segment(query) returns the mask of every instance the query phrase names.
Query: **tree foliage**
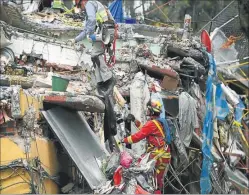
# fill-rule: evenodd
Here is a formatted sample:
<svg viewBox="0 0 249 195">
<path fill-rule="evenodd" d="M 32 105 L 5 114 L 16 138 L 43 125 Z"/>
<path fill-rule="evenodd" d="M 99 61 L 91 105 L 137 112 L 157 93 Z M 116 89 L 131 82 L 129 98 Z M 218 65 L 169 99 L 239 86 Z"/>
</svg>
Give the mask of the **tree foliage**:
<svg viewBox="0 0 249 195">
<path fill-rule="evenodd" d="M 148 12 L 168 2 L 170 2 L 170 3 L 166 5 L 161 7 L 161 10 L 157 9 L 147 15 L 145 13 L 145 18 L 148 18 L 152 20 L 158 21 L 176 26 L 182 26 L 185 14 L 188 14 L 192 16 L 192 22 L 194 30 L 198 29 L 213 18 L 213 17 L 227 5 L 230 3 L 230 0 L 172 0 L 171 2 L 168 0 L 156 0 L 155 3 L 157 4 L 153 4 L 147 11 Z M 146 21 L 146 23 L 151 23 L 148 21 Z"/>
</svg>

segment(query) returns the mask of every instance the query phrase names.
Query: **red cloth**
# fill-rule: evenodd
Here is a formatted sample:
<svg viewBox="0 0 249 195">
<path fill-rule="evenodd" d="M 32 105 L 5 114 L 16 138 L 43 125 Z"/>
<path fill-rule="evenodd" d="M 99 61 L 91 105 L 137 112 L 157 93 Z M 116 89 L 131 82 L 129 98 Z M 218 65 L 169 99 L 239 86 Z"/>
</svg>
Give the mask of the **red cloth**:
<svg viewBox="0 0 249 195">
<path fill-rule="evenodd" d="M 165 146 L 165 140 L 162 135 L 160 131 L 157 127 L 154 122 L 150 121 L 148 121 L 139 131 L 134 134 L 126 138 L 124 138 L 124 142 L 127 144 L 137 143 L 138 142 L 141 140 L 146 138 L 148 143 L 156 147 L 160 148 L 164 146 Z M 161 126 L 162 130 L 163 128 L 160 122 L 157 123 Z M 129 141 L 129 137 L 130 137 L 132 142 L 130 143 Z"/>
<path fill-rule="evenodd" d="M 150 193 L 144 190 L 141 186 L 137 185 L 136 187 L 135 194 L 150 194 Z"/>
<path fill-rule="evenodd" d="M 122 171 L 122 166 L 119 166 L 114 173 L 113 177 L 114 185 L 117 186 L 121 184 L 122 182 L 122 175 L 123 169 Z"/>
<path fill-rule="evenodd" d="M 157 190 L 153 193 L 156 194 L 161 194 L 161 191 L 159 190 Z"/>
</svg>

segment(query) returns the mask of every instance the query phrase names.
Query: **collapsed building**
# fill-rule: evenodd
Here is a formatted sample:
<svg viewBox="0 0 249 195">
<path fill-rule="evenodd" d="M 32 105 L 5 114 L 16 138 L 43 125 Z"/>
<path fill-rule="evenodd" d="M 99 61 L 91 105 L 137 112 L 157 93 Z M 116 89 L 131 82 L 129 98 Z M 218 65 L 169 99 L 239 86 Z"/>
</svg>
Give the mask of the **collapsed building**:
<svg viewBox="0 0 249 195">
<path fill-rule="evenodd" d="M 212 59 L 197 37 L 187 35 L 188 39 L 183 39 L 184 29 L 158 28 L 152 26 L 119 24 L 116 54 L 116 64 L 111 67 L 117 81 L 114 89 L 116 124 L 116 132 L 110 132 L 104 127 L 104 123 L 110 123 L 112 119 L 104 120 L 106 109 L 103 99 L 95 95 L 95 84 L 89 50 L 79 45 L 73 49 L 60 35 L 64 34 L 67 38 L 75 34 L 68 34 L 65 29 L 55 29 L 61 32 L 58 40 L 46 35 L 27 31 L 9 25 L 1 21 L 1 56 L 0 99 L 1 103 L 0 118 L 0 137 L 1 162 L 0 167 L 1 193 L 120 193 L 135 194 L 140 187 L 148 193 L 153 193 L 155 189 L 154 181 L 150 179 L 153 169 L 153 164 L 144 160 L 142 166 L 136 167 L 136 160 L 145 152 L 145 141 L 129 146 L 120 143 L 121 139 L 137 131 L 136 125 L 127 118 L 132 113 L 143 125 L 146 121 L 146 104 L 152 95 L 158 96 L 162 99 L 172 138 L 171 149 L 172 161 L 164 181 L 164 193 L 200 193 L 202 167 L 205 161 L 205 152 L 202 147 L 207 143 L 205 131 L 206 126 L 213 124 L 213 135 L 210 148 L 212 159 L 210 169 L 211 193 L 248 193 L 249 183 L 249 155 L 248 80 L 246 80 L 246 73 L 242 74 L 236 69 L 232 69 L 224 65 L 231 62 L 237 66 L 236 50 L 232 47 L 224 51 L 219 49 L 226 39 L 220 30 L 214 31 L 210 38 L 216 42 L 213 46 L 213 53 L 217 66 L 213 68 Z M 69 82 L 65 92 L 55 90 L 52 80 L 57 78 L 61 78 Z M 212 96 L 207 84 L 213 74 Z M 129 166 L 125 166 L 123 160 L 127 154 L 131 160 Z M 115 148 L 109 144 L 107 137 L 111 135 Z M 208 109 L 212 110 L 212 119 L 207 118 Z M 211 97 L 214 102 L 208 104 L 207 97 Z M 14 3 L 5 6 L 16 6 Z M 74 30 L 76 34 L 81 29 Z"/>
</svg>

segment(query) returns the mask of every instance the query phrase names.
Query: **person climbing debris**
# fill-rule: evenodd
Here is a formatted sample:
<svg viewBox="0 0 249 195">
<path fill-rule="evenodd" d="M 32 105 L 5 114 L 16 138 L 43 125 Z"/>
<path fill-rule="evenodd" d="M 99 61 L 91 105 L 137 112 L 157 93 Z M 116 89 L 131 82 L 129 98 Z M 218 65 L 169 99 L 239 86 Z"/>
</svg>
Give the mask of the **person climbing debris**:
<svg viewBox="0 0 249 195">
<path fill-rule="evenodd" d="M 151 100 L 148 104 L 147 114 L 151 119 L 143 126 L 136 119 L 135 124 L 140 130 L 134 134 L 127 137 L 122 140 L 123 143 L 130 144 L 136 143 L 146 138 L 147 142 L 147 148 L 146 153 L 151 153 L 150 158 L 156 160 L 156 165 L 155 167 L 156 171 L 156 175 L 158 187 L 158 192 L 160 189 L 161 193 L 163 189 L 163 178 L 167 171 L 167 167 L 171 160 L 171 156 L 169 144 L 171 140 L 170 135 L 165 135 L 170 133 L 167 125 L 165 125 L 166 121 L 161 118 L 159 118 L 162 111 L 162 106 L 160 102 L 156 100 Z"/>
<path fill-rule="evenodd" d="M 113 83 L 115 83 L 112 72 L 108 67 L 105 61 L 104 57 L 105 51 L 110 45 L 113 39 L 105 37 L 102 37 L 104 31 L 114 35 L 115 22 L 111 14 L 108 9 L 102 4 L 98 1 L 84 0 L 76 0 L 75 2 L 78 9 L 81 11 L 85 10 L 87 15 L 85 27 L 82 31 L 75 39 L 71 39 L 70 41 L 72 45 L 82 40 L 87 37 L 92 43 L 92 48 L 91 57 L 93 64 L 94 69 L 95 67 L 95 75 L 97 84 L 97 88 L 100 95 L 105 95 L 108 91 L 110 94 L 110 90 L 103 91 L 103 86 L 114 86 Z"/>
<path fill-rule="evenodd" d="M 105 105 L 104 130 L 105 141 L 109 140 L 108 141 L 111 151 L 113 151 L 114 140 L 113 136 L 117 135 L 116 122 L 116 115 L 114 111 L 113 89 L 116 83 L 111 70 L 107 66 L 104 56 L 106 51 L 110 52 L 110 46 L 114 40 L 113 38 L 115 30 L 115 22 L 111 14 L 108 9 L 102 4 L 98 1 L 84 0 L 76 0 L 76 5 L 81 11 L 85 10 L 87 15 L 85 27 L 82 31 L 76 38 L 71 40 L 71 43 L 74 44 L 82 40 L 86 37 L 92 42 L 92 48 L 91 57 L 95 71 L 95 77 L 97 84 L 98 95 L 104 101 Z"/>
</svg>

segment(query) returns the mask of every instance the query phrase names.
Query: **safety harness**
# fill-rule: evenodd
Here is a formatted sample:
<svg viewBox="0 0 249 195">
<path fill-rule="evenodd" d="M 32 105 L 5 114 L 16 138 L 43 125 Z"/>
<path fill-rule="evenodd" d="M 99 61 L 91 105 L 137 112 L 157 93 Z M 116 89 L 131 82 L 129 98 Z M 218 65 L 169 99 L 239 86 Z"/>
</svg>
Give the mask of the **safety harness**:
<svg viewBox="0 0 249 195">
<path fill-rule="evenodd" d="M 171 154 L 168 152 L 166 152 L 169 146 L 166 144 L 164 147 L 160 148 L 156 148 L 151 144 L 149 144 L 147 149 L 147 153 L 149 150 L 154 157 L 152 157 L 156 160 L 158 160 L 160 165 L 157 167 L 156 172 L 158 173 L 161 171 L 159 170 L 163 170 L 167 167 L 167 163 L 163 163 L 163 159 L 169 159 L 171 158 Z M 152 120 L 152 122 L 156 125 L 160 132 L 163 138 L 165 138 L 165 135 L 163 130 L 159 124 L 157 120 Z"/>
<path fill-rule="evenodd" d="M 118 32 L 118 25 L 114 23 L 114 33 L 113 42 L 110 44 L 107 45 L 103 44 L 104 52 L 104 58 L 105 62 L 109 68 L 115 65 L 116 61 L 116 56 L 115 58 L 116 50 L 116 43 Z M 105 28 L 106 25 L 108 29 L 108 24 L 104 24 L 107 23 L 110 21 L 111 15 L 110 17 L 110 13 L 107 7 L 104 6 L 100 8 L 99 9 L 98 2 L 93 2 L 95 7 L 97 11 L 96 16 L 96 20 L 99 25 L 101 28 Z M 107 53 L 109 56 L 108 60 L 107 58 Z M 112 43 L 112 48 L 111 49 L 111 45 Z"/>
<path fill-rule="evenodd" d="M 116 23 L 115 26 L 114 39 L 112 45 L 112 50 L 109 50 L 111 49 L 107 46 L 105 46 L 105 48 L 104 59 L 108 67 L 113 67 L 115 65 L 116 61 L 116 55 L 115 57 L 116 51 L 116 47 L 117 33 L 118 27 Z M 107 61 L 107 54 L 106 56 L 107 52 L 109 54 L 109 58 Z"/>
</svg>

